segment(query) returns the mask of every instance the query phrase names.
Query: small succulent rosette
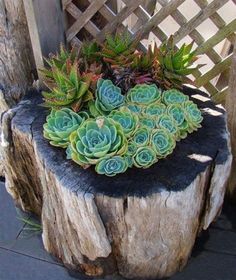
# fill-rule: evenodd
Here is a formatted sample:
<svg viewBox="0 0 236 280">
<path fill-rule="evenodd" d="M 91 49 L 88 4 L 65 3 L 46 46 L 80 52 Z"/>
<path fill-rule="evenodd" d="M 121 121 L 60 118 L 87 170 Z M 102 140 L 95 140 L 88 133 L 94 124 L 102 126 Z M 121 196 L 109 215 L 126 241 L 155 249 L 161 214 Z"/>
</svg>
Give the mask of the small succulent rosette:
<svg viewBox="0 0 236 280">
<path fill-rule="evenodd" d="M 161 99 L 161 90 L 154 84 L 149 85 L 147 84 L 139 84 L 137 85 L 128 91 L 126 98 L 127 102 L 130 102 L 139 105 L 147 105 L 152 103 Z"/>
<path fill-rule="evenodd" d="M 184 103 L 184 102 L 189 100 L 189 97 L 178 90 L 176 89 L 171 89 L 163 92 L 162 98 L 162 102 L 168 106 L 168 105 L 173 104 L 180 104 Z"/>
<path fill-rule="evenodd" d="M 113 84 L 110 80 L 99 79 L 97 83 L 96 97 L 96 101 L 90 101 L 89 104 L 89 109 L 92 115 L 95 117 L 103 115 L 108 115 L 111 111 L 116 109 L 120 107 L 124 104 L 125 97 L 121 94 L 121 89 Z"/>
<path fill-rule="evenodd" d="M 118 174 L 123 173 L 128 169 L 129 165 L 127 159 L 124 157 L 118 156 L 114 156 L 112 157 L 104 158 L 97 163 L 95 169 L 98 174 L 103 174 L 110 177 L 114 176 Z"/>
<path fill-rule="evenodd" d="M 70 142 L 69 138 L 72 132 L 75 131 L 88 116 L 89 115 L 85 112 L 80 114 L 74 113 L 71 109 L 67 108 L 62 108 L 64 109 L 58 110 L 52 109 L 50 114 L 47 117 L 46 122 L 43 127 L 44 129 L 43 134 L 46 139 L 50 140 L 50 145 L 61 147 L 66 149 Z"/>
<path fill-rule="evenodd" d="M 106 157 L 111 157 L 115 155 L 121 155 L 125 154 L 127 150 L 128 144 L 127 138 L 125 137 L 124 132 L 120 124 L 114 121 L 110 118 L 104 117 L 99 117 L 95 119 L 89 119 L 83 122 L 81 126 L 75 131 L 71 134 L 70 139 L 72 152 L 71 155 L 72 160 L 80 165 L 85 168 L 91 165 L 96 164 L 102 159 Z"/>
</svg>

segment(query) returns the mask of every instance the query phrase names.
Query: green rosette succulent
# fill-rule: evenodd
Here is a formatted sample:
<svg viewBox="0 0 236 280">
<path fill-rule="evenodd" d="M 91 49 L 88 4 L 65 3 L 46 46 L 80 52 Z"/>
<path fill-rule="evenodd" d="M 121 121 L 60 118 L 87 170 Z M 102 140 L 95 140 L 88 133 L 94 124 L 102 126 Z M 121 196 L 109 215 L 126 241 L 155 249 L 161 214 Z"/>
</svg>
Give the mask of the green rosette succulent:
<svg viewBox="0 0 236 280">
<path fill-rule="evenodd" d="M 147 105 L 161 99 L 161 90 L 157 88 L 158 87 L 154 84 L 149 85 L 147 84 L 139 84 L 129 90 L 126 97 L 127 102 L 129 102 L 142 105 Z"/>
<path fill-rule="evenodd" d="M 141 127 L 137 129 L 132 139 L 134 143 L 138 146 L 144 146 L 148 145 L 150 138 L 150 130 L 148 128 L 144 127 Z"/>
<path fill-rule="evenodd" d="M 152 133 L 151 138 L 151 144 L 156 153 L 157 157 L 159 158 L 163 158 L 172 153 L 175 147 L 176 143 L 176 142 L 173 135 L 165 129 L 157 129 Z"/>
<path fill-rule="evenodd" d="M 155 120 L 149 117 L 141 116 L 143 117 L 139 117 L 139 119 L 140 125 L 151 129 L 155 128 L 156 125 Z"/>
<path fill-rule="evenodd" d="M 134 156 L 133 155 L 133 160 L 134 166 L 138 167 L 139 168 L 147 168 L 149 167 L 157 161 L 155 160 L 157 160 L 155 151 L 151 147 L 147 146 L 146 147 L 142 147 L 138 148 Z"/>
<path fill-rule="evenodd" d="M 138 114 L 142 113 L 143 107 L 132 103 L 126 103 L 126 107 L 132 112 Z"/>
<path fill-rule="evenodd" d="M 164 114 L 166 111 L 166 106 L 162 103 L 153 103 L 155 104 L 151 104 L 147 106 L 145 110 L 145 114 L 149 115 L 153 117 L 158 117 L 160 115 Z"/>
<path fill-rule="evenodd" d="M 71 134 L 70 139 L 72 151 L 71 157 L 75 162 L 84 167 L 86 167 L 92 164 L 96 164 L 102 159 L 106 157 L 111 157 L 115 155 L 122 155 L 126 153 L 128 144 L 127 140 L 125 136 L 122 128 L 119 123 L 116 122 L 110 118 L 104 117 L 97 117 L 99 118 L 85 120 L 79 128 Z"/>
<path fill-rule="evenodd" d="M 186 138 L 188 130 L 188 123 L 185 118 L 185 111 L 182 105 L 180 104 L 173 104 L 168 106 L 167 111 L 168 115 L 170 115 L 175 121 L 179 129 L 179 135 L 181 139 L 182 139 Z"/>
<path fill-rule="evenodd" d="M 171 134 L 175 136 L 176 139 L 178 139 L 179 135 L 179 130 L 177 126 L 177 124 L 172 116 L 166 115 L 168 114 L 164 114 L 160 116 L 157 122 L 157 126 L 158 128 L 162 128 L 168 130 Z"/>
<path fill-rule="evenodd" d="M 125 97 L 121 94 L 121 89 L 113 84 L 111 80 L 109 80 L 99 79 L 97 83 L 96 97 L 96 101 L 90 101 L 89 103 L 89 107 L 91 114 L 95 117 L 99 116 L 100 115 L 108 115 L 111 111 L 120 107 L 124 104 Z"/>
<path fill-rule="evenodd" d="M 124 107 L 121 107 L 119 110 L 115 110 L 110 113 L 109 116 L 111 118 L 115 121 L 117 122 L 121 125 L 126 136 L 128 138 L 133 135 L 133 134 L 137 128 L 139 120 L 137 115 L 133 113 L 128 109 Z"/>
<path fill-rule="evenodd" d="M 83 116 L 76 113 L 70 109 L 68 108 L 64 108 L 60 110 L 51 109 L 51 113 L 47 116 L 46 122 L 43 127 L 44 129 L 43 134 L 46 139 L 50 140 L 51 145 L 60 147 L 65 148 L 69 145 L 69 138 L 70 134 L 78 128 L 84 120 L 85 119 L 85 115 Z"/>
<path fill-rule="evenodd" d="M 96 165 L 95 169 L 98 174 L 103 174 L 110 177 L 114 176 L 121 173 L 123 173 L 127 170 L 128 166 L 129 168 L 127 160 L 123 157 L 119 156 L 114 156 L 110 158 L 105 158 L 98 162 Z"/>
<path fill-rule="evenodd" d="M 189 100 L 189 97 L 178 90 L 176 89 L 169 89 L 171 90 L 164 91 L 162 96 L 162 100 L 166 105 L 175 104 L 180 104 L 184 103 L 184 102 Z"/>
<path fill-rule="evenodd" d="M 188 101 L 184 103 L 183 107 L 184 107 L 186 119 L 188 123 L 189 131 L 190 133 L 195 130 L 196 130 L 201 127 L 201 123 L 203 119 L 201 112 L 198 108 L 196 104 L 191 101 Z"/>
</svg>

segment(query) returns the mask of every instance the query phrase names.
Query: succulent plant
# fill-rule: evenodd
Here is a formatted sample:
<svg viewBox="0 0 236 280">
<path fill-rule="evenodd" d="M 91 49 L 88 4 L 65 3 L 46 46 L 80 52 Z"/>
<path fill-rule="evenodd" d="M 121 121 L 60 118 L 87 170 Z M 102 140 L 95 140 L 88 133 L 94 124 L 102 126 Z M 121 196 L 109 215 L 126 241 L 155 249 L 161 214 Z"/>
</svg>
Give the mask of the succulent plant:
<svg viewBox="0 0 236 280">
<path fill-rule="evenodd" d="M 83 117 L 69 109 L 70 108 L 64 108 L 60 110 L 54 110 L 53 108 L 51 112 L 47 117 L 46 123 L 43 125 L 44 131 L 43 133 L 45 138 L 49 140 L 51 145 L 60 147 L 65 148 L 69 145 L 69 138 L 70 134 L 78 128 L 84 120 L 86 115 Z"/>
<path fill-rule="evenodd" d="M 103 159 L 97 163 L 95 169 L 98 174 L 103 174 L 111 177 L 121 173 L 124 173 L 127 169 L 129 166 L 126 158 L 119 156 L 114 156 L 112 157 Z"/>
<path fill-rule="evenodd" d="M 185 118 L 185 111 L 183 106 L 181 105 L 183 104 L 172 104 L 167 107 L 167 111 L 168 115 L 172 116 L 174 119 L 179 130 L 179 137 L 182 139 L 186 138 L 188 130 L 188 123 Z"/>
<path fill-rule="evenodd" d="M 118 87 L 114 86 L 114 84 L 109 80 L 99 79 L 98 84 L 97 82 L 96 100 L 89 103 L 89 109 L 91 113 L 93 116 L 106 115 L 110 113 L 113 110 L 118 108 L 124 104 L 124 97 L 121 93 L 121 89 Z"/>
<path fill-rule="evenodd" d="M 81 56 L 86 62 L 90 64 L 96 62 L 100 62 L 101 58 L 100 54 L 99 53 L 100 49 L 101 49 L 99 45 L 98 45 L 96 41 L 84 41 L 81 46 Z"/>
<path fill-rule="evenodd" d="M 150 132 L 148 128 L 144 127 L 141 127 L 137 129 L 132 139 L 134 143 L 138 146 L 144 146 L 148 145 L 150 138 Z"/>
<path fill-rule="evenodd" d="M 126 136 L 128 138 L 133 135 L 138 126 L 139 119 L 137 115 L 133 113 L 128 109 L 126 107 L 122 107 L 118 110 L 113 110 L 109 115 L 110 118 L 117 122 L 121 125 Z"/>
<path fill-rule="evenodd" d="M 178 90 L 176 89 L 169 89 L 171 90 L 164 91 L 162 96 L 162 100 L 166 105 L 175 104 L 180 104 L 184 103 L 184 102 L 189 100 L 189 97 Z"/>
<path fill-rule="evenodd" d="M 188 75 L 192 74 L 203 65 L 199 65 L 195 67 L 191 67 L 193 63 L 197 60 L 197 56 L 195 55 L 195 51 L 192 52 L 193 42 L 188 45 L 183 44 L 179 50 L 177 50 L 174 44 L 173 37 L 172 35 L 168 40 L 162 44 L 160 48 L 158 53 L 157 58 L 153 64 L 153 77 L 162 87 L 167 89 L 170 88 L 182 88 L 183 84 L 193 84 L 192 80 L 187 77 Z"/>
<path fill-rule="evenodd" d="M 140 84 L 142 85 L 137 85 L 128 91 L 126 98 L 128 102 L 131 102 L 137 104 L 146 105 L 154 102 L 161 99 L 161 92 L 157 87 L 155 84 L 148 85 L 146 84 Z"/>
<path fill-rule="evenodd" d="M 144 147 L 142 147 L 138 148 L 134 156 L 133 155 L 133 160 L 134 166 L 138 167 L 139 168 L 146 168 L 150 167 L 154 162 L 155 164 L 156 158 L 156 154 L 152 147 L 146 146 Z"/>
<path fill-rule="evenodd" d="M 101 51 L 101 57 L 102 55 L 104 61 L 110 64 L 112 68 L 122 67 L 123 68 L 130 65 L 131 61 L 132 62 L 135 55 L 134 53 L 138 40 L 133 41 L 133 40 L 128 31 L 127 29 L 124 33 L 120 34 L 116 33 L 115 35 L 107 35 L 105 42 Z"/>
<path fill-rule="evenodd" d="M 132 112 L 138 114 L 140 114 L 142 112 L 143 108 L 141 105 L 139 105 L 131 103 L 130 104 L 129 102 L 125 104 L 128 109 Z"/>
<path fill-rule="evenodd" d="M 79 128 L 71 134 L 70 139 L 72 150 L 72 154 L 71 156 L 74 161 L 85 168 L 92 164 L 96 164 L 102 159 L 106 157 L 111 157 L 115 155 L 122 155 L 126 153 L 128 145 L 128 143 L 122 128 L 119 123 L 115 122 L 110 118 L 104 117 L 100 117 L 96 119 L 91 119 L 85 120 Z"/>
<path fill-rule="evenodd" d="M 158 128 L 162 128 L 168 130 L 171 134 L 175 136 L 176 139 L 179 139 L 179 131 L 177 125 L 177 124 L 172 116 L 165 114 L 163 114 L 158 118 L 157 125 Z"/>
<path fill-rule="evenodd" d="M 188 123 L 188 128 L 189 126 L 188 132 L 190 132 L 190 133 L 195 130 L 196 130 L 201 127 L 201 123 L 203 119 L 201 112 L 198 108 L 196 104 L 191 101 L 188 101 L 184 103 L 184 107 L 186 119 Z"/>
<path fill-rule="evenodd" d="M 150 115 L 152 117 L 157 117 L 165 113 L 166 109 L 166 106 L 162 103 L 157 103 L 159 102 L 155 103 L 154 103 L 147 106 L 145 110 L 145 114 Z"/>
<path fill-rule="evenodd" d="M 49 88 L 50 92 L 43 92 L 42 94 L 44 98 L 44 106 L 59 109 L 64 107 L 68 107 L 73 109 L 74 111 L 78 111 L 82 106 L 86 102 L 93 98 L 93 94 L 89 90 L 91 80 L 91 76 L 81 76 L 78 70 L 78 63 L 76 62 L 72 65 L 68 64 L 66 72 L 63 71 L 56 67 L 51 69 L 52 78 L 45 78 L 45 85 Z"/>
<path fill-rule="evenodd" d="M 151 45 L 148 46 L 147 52 L 137 52 L 136 51 L 135 56 L 131 64 L 131 68 L 142 72 L 150 71 L 151 67 L 152 68 L 154 61 L 156 58 L 159 52 L 159 49 L 158 49 L 156 44 L 155 43 L 153 49 Z"/>
<path fill-rule="evenodd" d="M 176 143 L 173 135 L 165 129 L 157 129 L 152 133 L 151 137 L 151 141 L 150 142 L 152 146 L 155 151 L 158 158 L 163 158 L 172 153 L 174 148 L 175 148 Z"/>
<path fill-rule="evenodd" d="M 151 129 L 155 128 L 156 124 L 154 118 L 142 116 L 140 118 L 139 116 L 139 121 L 141 126 L 146 127 Z"/>
</svg>

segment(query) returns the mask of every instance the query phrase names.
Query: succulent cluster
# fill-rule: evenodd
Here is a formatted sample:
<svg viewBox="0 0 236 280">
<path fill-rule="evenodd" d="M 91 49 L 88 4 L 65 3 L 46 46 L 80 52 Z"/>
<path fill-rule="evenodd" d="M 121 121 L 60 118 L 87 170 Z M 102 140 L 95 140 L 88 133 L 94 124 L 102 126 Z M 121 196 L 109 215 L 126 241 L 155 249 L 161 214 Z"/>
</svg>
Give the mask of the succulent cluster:
<svg viewBox="0 0 236 280">
<path fill-rule="evenodd" d="M 51 112 L 48 116 L 44 125 L 44 137 L 49 140 L 51 145 L 61 147 L 66 149 L 67 158 L 72 160 L 84 168 L 94 165 L 97 173 L 112 176 L 125 172 L 129 167 L 147 168 L 172 153 L 178 141 L 185 138 L 190 133 L 201 127 L 202 115 L 196 104 L 179 90 L 185 82 L 192 83 L 187 76 L 195 71 L 199 67 L 190 67 L 196 59 L 195 53 L 191 51 L 193 44 L 183 45 L 178 51 L 174 46 L 172 37 L 160 46 L 148 47 L 147 52 L 137 51 L 138 40 L 134 41 L 127 31 L 122 34 L 108 35 L 102 46 L 95 41 L 83 43 L 80 50 L 72 49 L 70 53 L 61 47 L 59 53 L 46 60 L 48 67 L 42 70 L 45 84 L 48 90 L 42 93 L 44 100 L 44 106 L 51 108 Z"/>
<path fill-rule="evenodd" d="M 154 84 L 146 85 L 148 84 L 137 85 L 130 89 L 125 96 L 121 94 L 121 90 L 117 87 L 109 80 L 100 79 L 97 84 L 96 99 L 88 104 L 88 111 L 83 111 L 76 113 L 69 109 L 65 108 L 58 110 L 53 109 L 47 119 L 44 129 L 44 134 L 45 138 L 49 139 L 52 145 L 67 148 L 67 157 L 71 159 L 84 168 L 94 165 L 97 173 L 112 176 L 124 172 L 129 168 L 133 166 L 140 168 L 148 168 L 159 160 L 166 157 L 173 152 L 177 141 L 186 137 L 188 133 L 192 132 L 200 127 L 202 119 L 201 112 L 193 102 L 189 100 L 188 96 L 175 89 L 171 89 L 166 91 L 162 91 Z"/>
</svg>

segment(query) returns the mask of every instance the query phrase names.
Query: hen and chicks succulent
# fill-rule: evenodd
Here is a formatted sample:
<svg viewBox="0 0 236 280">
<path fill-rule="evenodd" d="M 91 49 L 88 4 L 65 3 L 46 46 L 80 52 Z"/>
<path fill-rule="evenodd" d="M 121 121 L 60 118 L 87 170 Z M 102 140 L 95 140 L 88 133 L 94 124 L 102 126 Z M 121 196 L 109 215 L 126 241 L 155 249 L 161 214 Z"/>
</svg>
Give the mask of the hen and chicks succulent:
<svg viewBox="0 0 236 280">
<path fill-rule="evenodd" d="M 123 35 L 107 36 L 105 43 L 101 45 L 95 42 L 87 42 L 82 45 L 80 50 L 73 49 L 70 53 L 62 47 L 57 55 L 52 56 L 47 60 L 48 68 L 43 70 L 46 85 L 49 91 L 42 93 L 44 100 L 44 106 L 52 108 L 44 126 L 44 137 L 49 140 L 51 145 L 58 146 L 66 149 L 67 158 L 72 160 L 84 168 L 94 165 L 96 173 L 111 176 L 123 173 L 130 167 L 147 168 L 172 153 L 178 141 L 186 137 L 190 133 L 201 127 L 202 115 L 196 104 L 179 90 L 185 82 L 190 83 L 188 76 L 199 67 L 190 67 L 196 59 L 194 52 L 191 52 L 192 44 L 183 46 L 177 51 L 173 45 L 172 37 L 159 48 L 155 44 L 154 48 L 149 47 L 146 53 L 137 50 L 137 41 L 133 41 L 127 31 Z"/>
</svg>

